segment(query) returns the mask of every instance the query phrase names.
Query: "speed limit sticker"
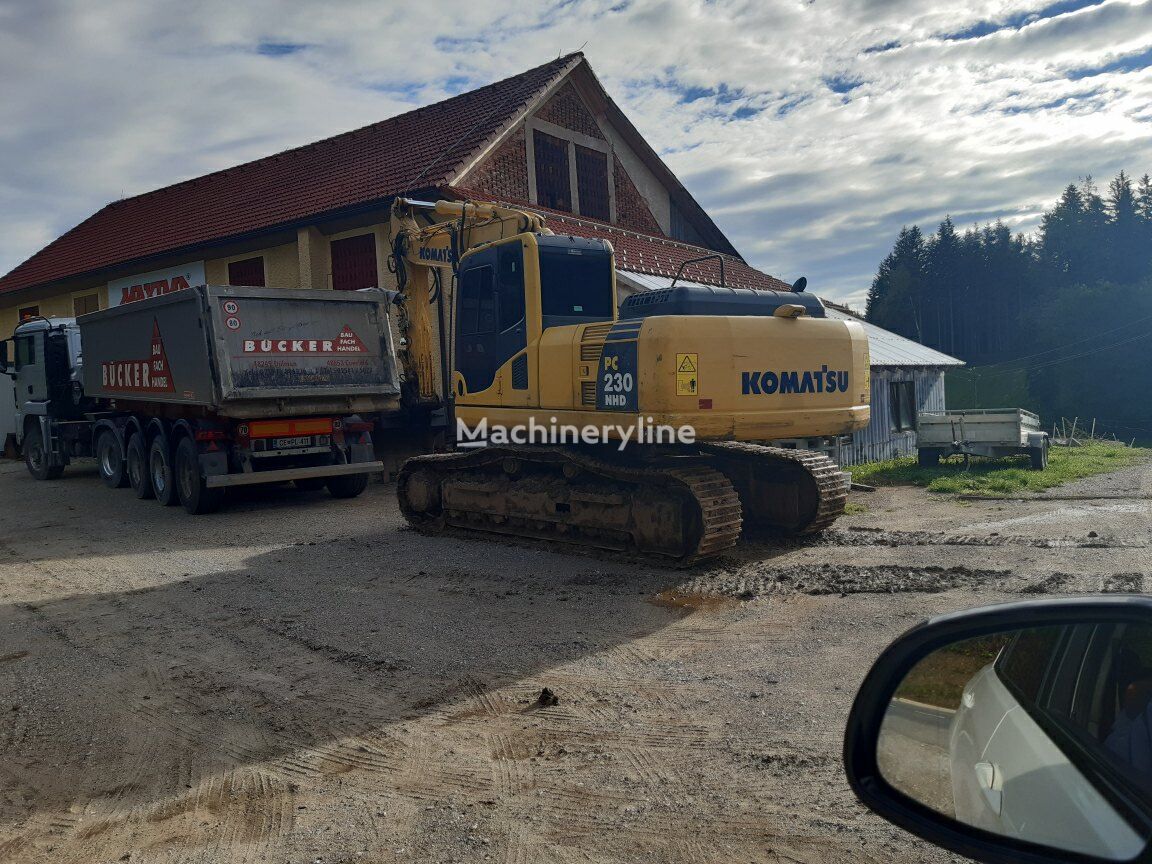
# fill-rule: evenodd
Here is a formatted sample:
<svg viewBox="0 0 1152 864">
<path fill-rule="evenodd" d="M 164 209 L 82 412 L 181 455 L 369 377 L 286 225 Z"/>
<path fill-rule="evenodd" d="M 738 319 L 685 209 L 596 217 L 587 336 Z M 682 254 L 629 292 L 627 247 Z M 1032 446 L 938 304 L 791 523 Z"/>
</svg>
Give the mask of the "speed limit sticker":
<svg viewBox="0 0 1152 864">
<path fill-rule="evenodd" d="M 239 309 L 237 301 L 232 300 L 226 300 L 223 305 L 224 310 L 227 315 L 234 316 L 238 313 Z"/>
<path fill-rule="evenodd" d="M 231 330 L 235 331 L 240 329 L 241 325 L 241 320 L 234 315 L 227 318 L 225 322 L 227 327 Z"/>
</svg>

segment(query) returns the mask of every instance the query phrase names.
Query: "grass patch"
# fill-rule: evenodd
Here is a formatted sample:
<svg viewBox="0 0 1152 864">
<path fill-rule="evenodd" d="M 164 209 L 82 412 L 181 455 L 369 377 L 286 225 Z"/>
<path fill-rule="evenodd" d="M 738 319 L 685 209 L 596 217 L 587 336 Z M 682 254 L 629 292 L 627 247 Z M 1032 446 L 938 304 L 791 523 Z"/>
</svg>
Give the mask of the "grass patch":
<svg viewBox="0 0 1152 864">
<path fill-rule="evenodd" d="M 845 515 L 860 515 L 869 512 L 866 506 L 853 502 L 849 502 L 845 505 L 844 512 Z"/>
<path fill-rule="evenodd" d="M 900 684 L 893 696 L 953 710 L 958 708 L 965 686 L 978 671 L 994 660 L 1011 637 L 1010 633 L 976 638 L 945 646 L 921 660 Z"/>
<path fill-rule="evenodd" d="M 1131 448 L 1100 442 L 1095 442 L 1072 448 L 1053 447 L 1050 452 L 1049 468 L 1044 471 L 1030 470 L 1028 457 L 1011 457 L 1002 459 L 972 458 L 966 470 L 962 457 L 950 457 L 934 468 L 921 468 L 915 456 L 882 462 L 870 463 L 851 467 L 853 481 L 873 485 L 889 486 L 910 485 L 923 487 L 932 492 L 957 494 L 970 493 L 1007 496 L 1020 493 L 1041 491 L 1081 478 L 1113 471 L 1148 460 L 1152 455 L 1152 449 Z"/>
</svg>

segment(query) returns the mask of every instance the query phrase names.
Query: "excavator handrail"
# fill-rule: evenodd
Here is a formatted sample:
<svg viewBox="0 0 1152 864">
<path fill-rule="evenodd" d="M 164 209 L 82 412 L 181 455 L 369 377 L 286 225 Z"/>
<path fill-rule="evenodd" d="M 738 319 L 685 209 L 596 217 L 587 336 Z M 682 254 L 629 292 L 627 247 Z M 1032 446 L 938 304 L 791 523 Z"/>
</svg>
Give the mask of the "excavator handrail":
<svg viewBox="0 0 1152 864">
<path fill-rule="evenodd" d="M 720 281 L 720 287 L 726 287 L 726 283 L 723 256 L 719 254 L 711 254 L 685 260 L 680 264 L 669 288 L 674 288 L 678 280 L 682 275 L 684 269 L 687 265 L 713 259 L 719 261 Z"/>
</svg>

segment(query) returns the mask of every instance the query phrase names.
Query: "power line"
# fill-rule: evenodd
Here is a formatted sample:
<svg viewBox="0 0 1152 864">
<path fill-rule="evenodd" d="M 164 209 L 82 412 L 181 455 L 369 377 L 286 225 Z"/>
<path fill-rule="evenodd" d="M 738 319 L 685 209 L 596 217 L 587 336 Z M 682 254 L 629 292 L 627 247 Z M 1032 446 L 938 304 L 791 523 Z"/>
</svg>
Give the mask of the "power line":
<svg viewBox="0 0 1152 864">
<path fill-rule="evenodd" d="M 1031 359 L 1062 350 L 1071 346 L 1093 341 L 1103 336 L 1120 331 L 1152 319 L 1152 314 L 1128 322 L 1122 325 L 1064 344 L 1060 346 L 1033 354 L 999 362 L 981 368 L 989 369 L 1001 366 L 1006 366 L 1026 360 Z"/>
<path fill-rule="evenodd" d="M 998 376 L 1015 373 L 1036 371 L 1064 363 L 1073 360 L 1111 350 L 1152 336 L 1152 330 L 1137 336 L 1091 350 L 1045 362 L 1012 369 L 1005 369 L 984 374 L 981 370 L 993 367 L 974 367 L 973 371 L 978 378 Z"/>
</svg>

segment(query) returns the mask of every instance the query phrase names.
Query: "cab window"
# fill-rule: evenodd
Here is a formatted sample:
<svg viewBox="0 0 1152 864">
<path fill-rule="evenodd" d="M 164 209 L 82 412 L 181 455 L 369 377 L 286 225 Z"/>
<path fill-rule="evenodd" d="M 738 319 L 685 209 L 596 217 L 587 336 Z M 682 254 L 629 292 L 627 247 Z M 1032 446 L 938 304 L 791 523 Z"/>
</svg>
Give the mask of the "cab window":
<svg viewBox="0 0 1152 864">
<path fill-rule="evenodd" d="M 542 318 L 544 327 L 610 320 L 613 316 L 613 300 L 611 258 L 607 250 L 541 246 L 540 252 Z"/>
<path fill-rule="evenodd" d="M 36 343 L 35 336 L 29 335 L 24 336 L 20 336 L 16 338 L 15 360 L 16 368 L 19 369 L 25 366 L 33 365 L 37 362 L 36 355 Z"/>
<path fill-rule="evenodd" d="M 460 325 L 459 333 L 463 336 L 468 336 L 496 332 L 496 302 L 492 267 L 486 265 L 466 269 L 461 276 Z"/>
</svg>

